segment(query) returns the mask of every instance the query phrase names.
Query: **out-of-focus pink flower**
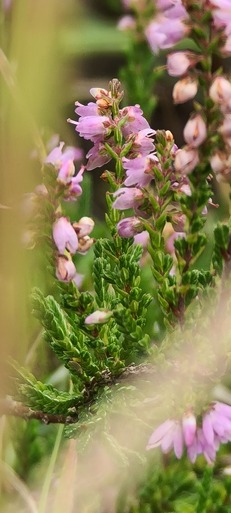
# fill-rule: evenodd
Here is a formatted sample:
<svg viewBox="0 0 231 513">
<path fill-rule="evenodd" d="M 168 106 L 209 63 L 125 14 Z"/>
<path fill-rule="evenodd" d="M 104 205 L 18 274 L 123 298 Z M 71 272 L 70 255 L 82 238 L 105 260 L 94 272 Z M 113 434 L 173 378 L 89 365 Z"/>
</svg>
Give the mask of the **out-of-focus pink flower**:
<svg viewBox="0 0 231 513">
<path fill-rule="evenodd" d="M 96 310 L 91 314 L 86 317 L 84 322 L 88 325 L 95 324 L 102 324 L 108 321 L 109 319 L 113 314 L 113 312 L 108 310 Z"/>
<path fill-rule="evenodd" d="M 228 145 L 231 146 L 231 114 L 227 114 L 224 118 L 222 123 L 220 127 L 219 126 L 219 131 L 222 135 Z"/>
<path fill-rule="evenodd" d="M 148 231 L 145 230 L 140 233 L 136 234 L 134 237 L 134 244 L 138 244 L 142 246 L 143 248 L 147 248 L 148 245 L 150 241 L 150 237 Z"/>
<path fill-rule="evenodd" d="M 223 104 L 227 104 L 231 99 L 231 84 L 229 80 L 222 76 L 217 76 L 214 80 L 209 90 L 209 94 L 211 99 L 215 102 L 214 103 L 222 105 Z"/>
<path fill-rule="evenodd" d="M 217 451 L 221 443 L 226 443 L 231 441 L 231 406 L 218 402 L 214 402 L 202 416 L 202 425 L 198 427 L 196 417 L 192 411 L 185 413 L 181 421 L 173 420 L 167 420 L 154 430 L 150 438 L 147 447 L 149 449 L 160 446 L 163 453 L 169 452 L 173 448 L 177 458 L 181 458 L 183 451 L 184 442 L 188 453 L 187 454 L 192 463 L 194 463 L 198 455 L 203 454 L 209 464 L 213 463 L 215 459 Z"/>
<path fill-rule="evenodd" d="M 53 238 L 56 245 L 60 254 L 64 255 L 67 249 L 71 254 L 75 254 L 78 248 L 78 239 L 75 231 L 71 224 L 66 217 L 61 217 L 56 220 L 53 226 Z"/>
<path fill-rule="evenodd" d="M 60 170 L 63 165 L 70 161 L 80 160 L 82 158 L 83 154 L 82 150 L 80 149 L 68 146 L 64 149 L 63 150 L 65 142 L 60 142 L 59 145 L 52 149 L 50 153 L 46 156 L 45 163 L 49 163 L 53 165 L 58 169 L 56 170 Z"/>
<path fill-rule="evenodd" d="M 173 99 L 175 104 L 180 104 L 185 102 L 193 98 L 194 98 L 197 93 L 198 89 L 198 81 L 195 79 L 190 78 L 192 77 L 187 77 L 180 80 L 174 85 L 173 92 Z"/>
<path fill-rule="evenodd" d="M 201 145 L 205 140 L 207 136 L 207 130 L 206 125 L 204 120 L 200 114 L 196 114 L 195 116 L 190 119 L 189 120 L 186 125 L 183 132 L 186 143 L 190 145 L 193 149 Z"/>
<path fill-rule="evenodd" d="M 191 411 L 187 411 L 183 416 L 182 421 L 182 425 L 184 440 L 187 448 L 188 447 L 193 443 L 196 432 L 197 426 L 196 418 L 193 412 Z"/>
<path fill-rule="evenodd" d="M 119 21 L 117 25 L 118 29 L 122 31 L 127 30 L 134 30 L 136 27 L 136 21 L 134 17 L 130 15 L 124 15 Z"/>
<path fill-rule="evenodd" d="M 159 2 L 158 6 L 159 8 L 159 12 L 150 23 L 145 30 L 145 34 L 149 44 L 153 52 L 158 53 L 159 49 L 163 49 L 171 47 L 185 37 L 190 28 L 185 23 L 188 17 L 187 11 L 183 6 L 180 0 L 171 4 L 166 2 L 163 3 Z"/>
<path fill-rule="evenodd" d="M 139 188 L 135 188 L 131 187 L 131 188 L 122 187 L 114 193 L 114 196 L 115 200 L 112 206 L 116 209 L 120 210 L 124 210 L 132 208 L 138 208 L 142 203 L 144 198 L 144 194 L 143 193 Z"/>
<path fill-rule="evenodd" d="M 183 148 L 185 149 L 179 149 L 176 153 L 174 164 L 175 168 L 176 171 L 184 175 L 185 174 L 186 175 L 192 171 L 196 166 L 199 162 L 199 156 L 198 151 L 199 150 L 188 147 Z"/>
<path fill-rule="evenodd" d="M 117 229 L 120 236 L 123 237 L 127 238 L 134 237 L 142 228 L 142 224 L 138 218 L 133 216 L 134 217 L 130 217 L 122 219 L 117 225 Z"/>
<path fill-rule="evenodd" d="M 94 243 L 95 241 L 96 240 L 92 238 L 87 235 L 84 236 L 78 239 L 78 253 L 82 254 L 83 255 L 87 254 L 87 253 Z"/>
<path fill-rule="evenodd" d="M 185 74 L 192 65 L 193 67 L 198 60 L 198 57 L 194 54 L 192 52 L 180 51 L 179 52 L 175 52 L 171 53 L 167 56 L 167 70 L 169 75 L 172 76 L 180 76 Z"/>
<path fill-rule="evenodd" d="M 183 232 L 178 231 L 174 231 L 167 239 L 165 243 L 165 247 L 167 252 L 171 255 L 174 256 L 175 254 L 175 248 L 174 243 L 178 238 L 182 238 L 185 237 L 185 233 Z"/>
<path fill-rule="evenodd" d="M 182 428 L 179 422 L 174 420 L 167 420 L 156 429 L 152 434 L 148 442 L 147 449 L 151 449 L 156 447 L 161 446 L 162 452 L 167 453 L 173 448 L 176 456 L 179 460 L 182 456 L 183 452 L 183 437 Z"/>
</svg>

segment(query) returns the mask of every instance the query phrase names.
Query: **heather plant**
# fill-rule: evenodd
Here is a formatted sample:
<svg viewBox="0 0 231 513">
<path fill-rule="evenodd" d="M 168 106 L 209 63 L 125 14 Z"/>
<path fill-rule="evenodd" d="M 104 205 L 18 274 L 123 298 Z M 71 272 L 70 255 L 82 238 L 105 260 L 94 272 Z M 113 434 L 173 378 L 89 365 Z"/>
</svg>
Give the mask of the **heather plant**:
<svg viewBox="0 0 231 513">
<path fill-rule="evenodd" d="M 120 21 L 120 27 L 130 31 L 132 49 L 122 75 L 127 86 L 125 98 L 130 98 L 132 78 L 137 74 L 132 95 L 138 97 L 129 106 L 124 101 L 123 84 L 113 78 L 107 87 L 94 87 L 89 91 L 93 99 L 86 105 L 76 101 L 74 114 L 68 121 L 70 127 L 88 146 L 87 152 L 54 140 L 40 153 L 41 183 L 23 200 L 27 215 L 27 226 L 22 239 L 28 250 L 38 252 L 43 263 L 47 282 L 45 287 L 37 285 L 30 294 L 33 313 L 43 328 L 45 341 L 57 360 L 65 377 L 61 387 L 48 382 L 25 365 L 10 360 L 11 389 L 1 403 L 1 413 L 31 421 L 64 425 L 66 438 L 77 439 L 80 469 L 77 473 L 72 501 L 77 501 L 82 511 L 104 511 L 106 501 L 120 512 L 153 511 L 228 512 L 230 508 L 230 469 L 229 443 L 231 439 L 230 358 L 230 305 L 231 229 L 228 209 L 224 217 L 222 187 L 230 188 L 230 117 L 231 83 L 228 75 L 223 73 L 222 60 L 230 55 L 230 1 L 137 1 L 122 2 L 131 13 Z M 172 93 L 174 103 L 179 105 L 193 99 L 192 112 L 183 130 L 184 146 L 179 149 L 168 127 L 153 130 L 149 123 L 154 104 L 152 93 L 159 71 L 145 75 L 153 65 L 153 56 L 163 51 L 166 76 L 177 77 Z M 85 179 L 98 168 L 102 170 L 101 178 L 106 186 L 106 210 L 103 236 L 97 236 L 97 222 L 93 217 L 87 201 L 84 206 Z M 88 260 L 84 275 L 78 271 L 84 258 Z M 45 491 L 40 502 L 40 512 L 45 511 Z M 138 483 L 136 500 L 133 481 Z M 55 442 L 60 443 L 62 427 Z"/>
</svg>

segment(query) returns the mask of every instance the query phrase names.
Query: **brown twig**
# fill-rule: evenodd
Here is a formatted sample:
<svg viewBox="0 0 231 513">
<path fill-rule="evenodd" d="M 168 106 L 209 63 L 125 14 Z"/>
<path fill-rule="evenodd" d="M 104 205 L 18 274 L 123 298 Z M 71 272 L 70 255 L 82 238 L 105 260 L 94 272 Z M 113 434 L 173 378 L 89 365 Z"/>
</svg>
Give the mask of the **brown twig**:
<svg viewBox="0 0 231 513">
<path fill-rule="evenodd" d="M 19 417 L 28 420 L 35 419 L 40 421 L 46 424 L 54 423 L 59 424 L 71 424 L 77 422 L 78 418 L 77 415 L 73 416 L 69 415 L 45 413 L 39 410 L 34 410 L 26 406 L 20 402 L 16 401 L 9 397 L 0 400 L 0 417 L 3 415 Z"/>
</svg>

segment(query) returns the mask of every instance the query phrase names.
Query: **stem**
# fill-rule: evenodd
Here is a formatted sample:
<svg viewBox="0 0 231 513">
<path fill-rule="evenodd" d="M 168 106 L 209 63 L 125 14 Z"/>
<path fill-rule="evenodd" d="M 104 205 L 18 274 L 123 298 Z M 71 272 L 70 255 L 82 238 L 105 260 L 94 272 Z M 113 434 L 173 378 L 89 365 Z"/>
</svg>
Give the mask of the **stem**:
<svg viewBox="0 0 231 513">
<path fill-rule="evenodd" d="M 0 71 L 6 83 L 26 122 L 29 128 L 33 138 L 34 142 L 39 154 L 40 161 L 43 163 L 46 156 L 46 150 L 41 137 L 38 129 L 32 117 L 29 113 L 26 106 L 26 102 L 22 95 L 17 84 L 16 84 L 14 75 L 9 62 L 5 54 L 0 47 Z"/>
<path fill-rule="evenodd" d="M 63 433 L 64 427 L 62 424 L 58 429 L 56 438 L 54 446 L 49 463 L 48 469 L 46 474 L 45 479 L 41 493 L 38 510 L 38 513 L 45 513 L 46 510 L 47 500 L 52 479 L 53 474 L 59 451 Z"/>
</svg>

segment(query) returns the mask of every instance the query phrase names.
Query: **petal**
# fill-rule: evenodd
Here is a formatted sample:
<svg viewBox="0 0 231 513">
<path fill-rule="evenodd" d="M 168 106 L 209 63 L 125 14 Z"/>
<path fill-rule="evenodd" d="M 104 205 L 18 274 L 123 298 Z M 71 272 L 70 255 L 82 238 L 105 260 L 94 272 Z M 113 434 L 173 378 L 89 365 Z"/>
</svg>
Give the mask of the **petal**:
<svg viewBox="0 0 231 513">
<path fill-rule="evenodd" d="M 153 448 L 158 446 L 160 445 L 163 438 L 169 430 L 173 428 L 174 424 L 174 421 L 167 419 L 169 420 L 167 420 L 159 426 L 157 428 L 152 434 L 148 442 L 147 449 Z"/>
</svg>

